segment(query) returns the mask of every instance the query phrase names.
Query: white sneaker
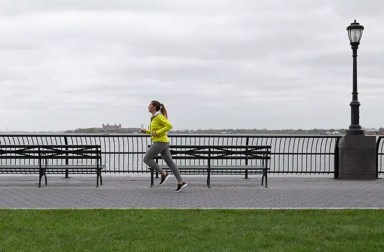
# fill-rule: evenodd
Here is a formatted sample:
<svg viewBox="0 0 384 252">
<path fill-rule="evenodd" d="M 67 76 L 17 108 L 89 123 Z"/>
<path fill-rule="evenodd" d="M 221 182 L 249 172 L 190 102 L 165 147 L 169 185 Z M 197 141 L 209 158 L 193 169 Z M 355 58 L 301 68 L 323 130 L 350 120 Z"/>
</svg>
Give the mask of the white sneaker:
<svg viewBox="0 0 384 252">
<path fill-rule="evenodd" d="M 179 192 L 188 186 L 187 185 L 184 181 L 182 184 L 178 184 L 178 186 L 176 190 L 175 191 L 175 192 Z"/>
<path fill-rule="evenodd" d="M 168 172 L 166 175 L 161 175 L 161 178 L 160 185 L 164 184 L 168 179 L 170 176 Z"/>
</svg>

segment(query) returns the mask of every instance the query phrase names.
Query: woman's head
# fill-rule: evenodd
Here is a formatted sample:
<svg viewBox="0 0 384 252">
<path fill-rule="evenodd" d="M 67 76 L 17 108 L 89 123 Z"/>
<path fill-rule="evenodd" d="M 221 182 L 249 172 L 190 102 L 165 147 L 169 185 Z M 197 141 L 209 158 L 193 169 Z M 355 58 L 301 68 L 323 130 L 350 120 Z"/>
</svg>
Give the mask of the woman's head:
<svg viewBox="0 0 384 252">
<path fill-rule="evenodd" d="M 167 111 L 164 105 L 158 101 L 154 100 L 153 99 L 150 103 L 149 108 L 149 112 L 154 113 L 158 111 L 160 111 L 167 119 Z"/>
<path fill-rule="evenodd" d="M 154 107 L 155 111 L 159 111 L 161 109 L 162 105 L 159 101 L 153 100 L 152 100 L 150 104 Z"/>
</svg>

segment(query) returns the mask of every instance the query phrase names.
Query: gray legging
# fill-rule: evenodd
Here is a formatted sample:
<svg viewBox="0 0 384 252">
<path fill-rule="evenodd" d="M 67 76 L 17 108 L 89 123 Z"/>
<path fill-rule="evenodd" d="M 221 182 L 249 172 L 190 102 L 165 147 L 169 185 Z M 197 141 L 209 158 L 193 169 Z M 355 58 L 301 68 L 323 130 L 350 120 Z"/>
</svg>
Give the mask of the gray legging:
<svg viewBox="0 0 384 252">
<path fill-rule="evenodd" d="M 169 149 L 169 143 L 165 142 L 153 142 L 151 146 L 148 149 L 144 157 L 144 163 L 145 163 L 151 168 L 156 170 L 160 173 L 163 174 L 164 172 L 154 160 L 155 157 L 159 154 L 160 154 L 165 162 L 171 170 L 173 174 L 176 178 L 179 183 L 183 182 L 178 169 L 173 160 Z"/>
</svg>

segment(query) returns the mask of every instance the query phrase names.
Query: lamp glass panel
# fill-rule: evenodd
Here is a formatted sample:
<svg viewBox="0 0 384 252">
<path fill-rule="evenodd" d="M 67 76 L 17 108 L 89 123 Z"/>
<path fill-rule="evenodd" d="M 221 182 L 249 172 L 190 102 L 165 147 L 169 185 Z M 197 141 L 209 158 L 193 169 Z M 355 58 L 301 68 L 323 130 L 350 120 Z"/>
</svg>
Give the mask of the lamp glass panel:
<svg viewBox="0 0 384 252">
<path fill-rule="evenodd" d="M 350 29 L 349 32 L 349 38 L 351 42 L 359 42 L 361 38 L 362 34 L 362 30 L 360 29 Z"/>
</svg>

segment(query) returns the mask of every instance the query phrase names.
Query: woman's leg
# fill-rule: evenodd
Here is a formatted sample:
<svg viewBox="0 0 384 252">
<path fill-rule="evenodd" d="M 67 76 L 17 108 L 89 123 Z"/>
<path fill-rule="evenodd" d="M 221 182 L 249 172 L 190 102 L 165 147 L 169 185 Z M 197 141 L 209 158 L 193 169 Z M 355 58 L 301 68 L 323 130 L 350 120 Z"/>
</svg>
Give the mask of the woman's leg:
<svg viewBox="0 0 384 252">
<path fill-rule="evenodd" d="M 154 142 L 148 149 L 145 155 L 143 160 L 145 164 L 146 164 L 151 168 L 157 170 L 161 175 L 165 174 L 164 170 L 160 168 L 156 161 L 154 159 L 156 156 L 164 150 L 164 148 L 168 148 L 162 143 L 158 143 Z"/>
<path fill-rule="evenodd" d="M 171 156 L 171 154 L 169 148 L 169 143 L 167 143 L 166 148 L 160 153 L 163 159 L 168 166 L 171 170 L 173 174 L 176 178 L 179 184 L 181 184 L 183 181 L 180 174 L 178 169 Z"/>
</svg>

